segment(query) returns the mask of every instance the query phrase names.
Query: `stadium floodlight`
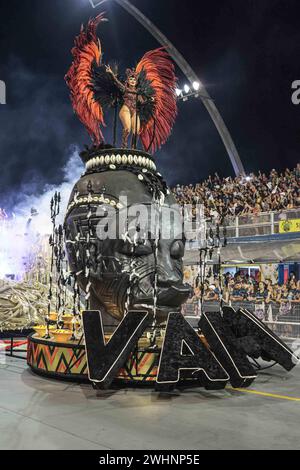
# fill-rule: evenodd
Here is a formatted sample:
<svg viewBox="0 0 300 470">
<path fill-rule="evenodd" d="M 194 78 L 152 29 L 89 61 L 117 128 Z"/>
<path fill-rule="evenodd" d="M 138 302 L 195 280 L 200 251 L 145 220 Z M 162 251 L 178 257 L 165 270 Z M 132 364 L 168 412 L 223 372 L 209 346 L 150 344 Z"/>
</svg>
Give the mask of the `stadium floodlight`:
<svg viewBox="0 0 300 470">
<path fill-rule="evenodd" d="M 89 0 L 93 8 L 95 8 L 106 2 L 108 0 L 99 0 L 101 1 L 93 0 Z"/>
<path fill-rule="evenodd" d="M 193 83 L 193 88 L 195 91 L 199 91 L 200 87 L 201 86 L 199 82 L 195 81 Z"/>
<path fill-rule="evenodd" d="M 190 85 L 186 84 L 181 88 L 176 88 L 175 92 L 178 99 L 179 100 L 181 100 L 185 102 L 189 100 L 189 98 L 201 98 L 202 100 L 206 100 L 213 101 L 213 99 L 208 95 L 202 94 L 200 91 L 203 86 L 201 82 L 197 81 L 192 83 L 194 84 Z"/>
</svg>

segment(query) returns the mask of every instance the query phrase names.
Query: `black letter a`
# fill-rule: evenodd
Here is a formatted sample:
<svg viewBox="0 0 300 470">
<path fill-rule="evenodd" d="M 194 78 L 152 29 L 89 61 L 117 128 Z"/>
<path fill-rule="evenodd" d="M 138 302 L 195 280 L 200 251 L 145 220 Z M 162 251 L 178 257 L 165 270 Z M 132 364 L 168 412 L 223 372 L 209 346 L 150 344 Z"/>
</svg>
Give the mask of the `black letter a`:
<svg viewBox="0 0 300 470">
<path fill-rule="evenodd" d="M 221 365 L 213 355 L 204 345 L 197 334 L 194 330 L 179 312 L 169 313 L 167 326 L 159 364 L 157 380 L 157 390 L 167 390 L 174 387 L 177 382 L 181 379 L 188 379 L 191 385 L 202 386 L 209 389 L 217 389 L 224 388 L 229 379 L 228 375 Z"/>
</svg>

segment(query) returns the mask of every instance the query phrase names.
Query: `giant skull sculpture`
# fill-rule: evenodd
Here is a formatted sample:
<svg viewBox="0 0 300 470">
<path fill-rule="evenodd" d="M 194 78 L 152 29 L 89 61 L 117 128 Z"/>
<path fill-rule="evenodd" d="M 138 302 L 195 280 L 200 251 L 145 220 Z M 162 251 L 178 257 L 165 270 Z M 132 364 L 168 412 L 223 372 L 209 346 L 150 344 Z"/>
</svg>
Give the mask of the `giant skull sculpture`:
<svg viewBox="0 0 300 470">
<path fill-rule="evenodd" d="M 122 320 L 129 299 L 131 309 L 144 308 L 152 310 L 155 297 L 157 305 L 157 320 L 161 322 L 165 321 L 168 313 L 179 309 L 189 296 L 190 287 L 183 284 L 183 266 L 184 244 L 180 211 L 150 156 L 142 151 L 108 149 L 92 154 L 88 152 L 81 157 L 85 160 L 87 171 L 78 182 L 72 192 L 65 220 L 65 227 L 68 255 L 72 271 L 78 273 L 78 281 L 81 288 L 90 291 L 90 308 L 103 310 L 111 317 L 118 321 Z"/>
</svg>

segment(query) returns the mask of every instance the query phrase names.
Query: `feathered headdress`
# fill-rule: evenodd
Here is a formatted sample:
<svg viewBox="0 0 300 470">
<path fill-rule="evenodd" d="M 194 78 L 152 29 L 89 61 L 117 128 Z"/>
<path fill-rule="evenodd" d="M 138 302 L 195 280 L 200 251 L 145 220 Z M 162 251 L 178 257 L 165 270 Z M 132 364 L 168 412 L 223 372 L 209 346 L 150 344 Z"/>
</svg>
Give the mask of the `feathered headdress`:
<svg viewBox="0 0 300 470">
<path fill-rule="evenodd" d="M 88 131 L 95 145 L 100 145 L 104 140 L 100 127 L 105 126 L 104 117 L 104 108 L 111 106 L 117 101 L 122 101 L 122 94 L 111 74 L 107 73 L 106 68 L 101 64 L 102 54 L 101 44 L 96 35 L 97 25 L 106 20 L 103 13 L 90 20 L 86 28 L 82 27 L 79 35 L 75 40 L 75 45 L 72 51 L 74 60 L 65 78 L 71 93 L 71 99 L 74 110 Z M 164 144 L 170 135 L 177 115 L 176 84 L 175 70 L 174 65 L 169 55 L 163 47 L 149 52 L 142 58 L 135 69 L 127 69 L 127 77 L 134 76 L 137 80 L 137 92 L 143 98 L 139 104 L 138 112 L 141 120 L 141 130 L 140 137 L 146 151 L 154 152 Z"/>
<path fill-rule="evenodd" d="M 127 70 L 126 68 L 126 75 L 127 79 L 132 78 L 133 78 L 137 79 L 138 77 L 138 73 L 133 69 L 128 68 Z"/>
</svg>

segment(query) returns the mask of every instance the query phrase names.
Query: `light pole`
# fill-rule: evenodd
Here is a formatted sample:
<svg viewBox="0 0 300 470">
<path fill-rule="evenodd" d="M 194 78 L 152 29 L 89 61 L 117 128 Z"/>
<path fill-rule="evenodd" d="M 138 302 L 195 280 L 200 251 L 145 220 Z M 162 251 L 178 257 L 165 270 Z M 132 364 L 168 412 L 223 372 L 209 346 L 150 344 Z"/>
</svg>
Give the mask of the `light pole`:
<svg viewBox="0 0 300 470">
<path fill-rule="evenodd" d="M 156 40 L 163 46 L 167 48 L 170 55 L 192 85 L 195 83 L 201 83 L 195 72 L 182 55 L 160 30 L 139 10 L 127 0 L 113 0 L 121 6 L 149 31 Z M 235 145 L 222 117 L 213 101 L 203 85 L 201 87 L 201 96 L 199 93 L 199 97 L 210 115 L 217 129 L 226 149 L 234 169 L 236 175 L 245 174 L 245 171 L 241 160 Z M 91 5 L 95 8 L 109 0 L 90 0 Z"/>
</svg>

